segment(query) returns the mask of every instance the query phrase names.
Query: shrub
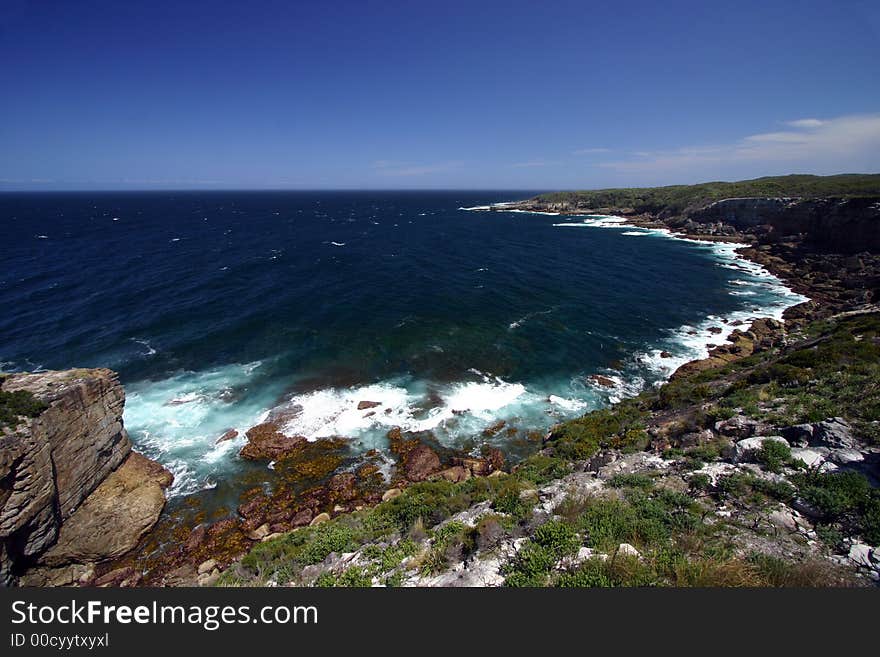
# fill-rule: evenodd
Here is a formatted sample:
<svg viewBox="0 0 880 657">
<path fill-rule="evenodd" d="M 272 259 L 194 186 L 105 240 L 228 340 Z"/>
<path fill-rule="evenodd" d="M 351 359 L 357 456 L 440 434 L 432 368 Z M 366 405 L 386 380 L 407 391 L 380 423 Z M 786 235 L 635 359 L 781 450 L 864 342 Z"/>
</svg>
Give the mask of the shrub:
<svg viewBox="0 0 880 657">
<path fill-rule="evenodd" d="M 575 552 L 581 546 L 581 541 L 573 527 L 561 521 L 551 521 L 542 525 L 536 529 L 532 540 L 539 545 L 550 551 L 557 559 Z"/>
<path fill-rule="evenodd" d="M 610 486 L 616 488 L 636 488 L 649 489 L 653 487 L 654 483 L 653 477 L 645 474 L 636 473 L 632 474 L 621 474 L 615 475 L 606 483 Z"/>
<path fill-rule="evenodd" d="M 34 397 L 29 391 L 21 390 L 9 392 L 0 389 L 0 427 L 7 425 L 13 427 L 18 424 L 20 417 L 36 417 L 49 407 L 48 405 Z"/>
<path fill-rule="evenodd" d="M 780 471 L 783 466 L 791 461 L 791 448 L 786 444 L 776 440 L 764 440 L 756 455 L 756 459 L 765 466 L 768 471 L 776 473 Z"/>
</svg>

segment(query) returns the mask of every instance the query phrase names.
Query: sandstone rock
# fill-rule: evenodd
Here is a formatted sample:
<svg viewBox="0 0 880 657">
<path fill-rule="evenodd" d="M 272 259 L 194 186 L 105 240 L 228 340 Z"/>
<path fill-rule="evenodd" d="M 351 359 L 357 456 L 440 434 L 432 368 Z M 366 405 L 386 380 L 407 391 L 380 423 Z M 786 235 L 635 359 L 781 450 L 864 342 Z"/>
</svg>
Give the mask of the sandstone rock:
<svg viewBox="0 0 880 657">
<path fill-rule="evenodd" d="M 201 575 L 210 572 L 217 567 L 217 562 L 213 559 L 209 559 L 199 564 L 197 570 L 197 574 Z"/>
<path fill-rule="evenodd" d="M 251 460 L 277 460 L 285 458 L 296 452 L 307 442 L 304 436 L 287 436 L 278 430 L 277 426 L 270 422 L 266 422 L 249 429 L 246 433 L 248 442 L 240 452 L 240 457 Z"/>
<path fill-rule="evenodd" d="M 80 369 L 65 371 L 51 371 L 29 374 L 14 374 L 5 378 L 2 385 L 4 391 L 25 390 L 49 407 L 37 417 L 25 420 L 12 431 L 0 432 L 0 539 L 0 583 L 12 584 L 13 564 L 31 562 L 55 541 L 60 527 L 104 479 L 125 460 L 131 450 L 131 444 L 122 424 L 124 392 L 115 374 L 107 369 Z"/>
<path fill-rule="evenodd" d="M 165 586 L 184 587 L 190 587 L 196 585 L 198 575 L 194 566 L 190 564 L 184 564 L 179 567 L 169 572 L 162 577 L 161 584 Z"/>
<path fill-rule="evenodd" d="M 661 351 L 660 353 L 660 357 L 665 359 L 667 358 L 671 358 L 672 356 L 672 354 L 670 352 L 666 351 Z"/>
<path fill-rule="evenodd" d="M 357 406 L 357 410 L 364 410 L 374 408 L 380 406 L 382 402 L 368 401 L 360 401 Z"/>
<path fill-rule="evenodd" d="M 216 440 L 215 444 L 220 444 L 220 443 L 235 439 L 239 434 L 238 430 L 233 429 L 229 429 L 231 430 L 226 431 L 223 435 Z"/>
<path fill-rule="evenodd" d="M 208 527 L 205 525 L 200 525 L 191 531 L 189 536 L 184 543 L 183 548 L 185 552 L 191 552 L 198 548 L 206 540 L 208 532 Z"/>
<path fill-rule="evenodd" d="M 141 580 L 141 575 L 132 567 L 121 567 L 110 571 L 99 577 L 94 580 L 93 585 L 97 587 L 124 587 L 135 586 Z"/>
<path fill-rule="evenodd" d="M 155 524 L 165 503 L 164 489 L 172 483 L 172 475 L 160 465 L 133 451 L 123 464 L 100 484 L 70 518 L 62 525 L 57 542 L 38 559 L 43 565 L 58 566 L 75 562 L 100 561 L 121 556 L 133 548 L 141 537 Z"/>
<path fill-rule="evenodd" d="M 291 527 L 298 527 L 308 525 L 312 521 L 313 515 L 312 511 L 309 509 L 303 509 L 294 515 L 291 521 Z"/>
<path fill-rule="evenodd" d="M 482 431 L 484 437 L 491 437 L 495 435 L 501 431 L 506 425 L 506 420 L 498 420 Z"/>
<path fill-rule="evenodd" d="M 395 498 L 402 494 L 402 491 L 398 488 L 390 488 L 383 493 L 381 500 L 382 502 L 386 502 Z"/>
<path fill-rule="evenodd" d="M 451 482 L 456 483 L 467 480 L 471 477 L 471 471 L 463 466 L 461 465 L 456 465 L 436 473 L 433 477 L 439 477 Z"/>
<path fill-rule="evenodd" d="M 405 477 L 411 481 L 417 482 L 422 481 L 432 474 L 440 469 L 441 463 L 437 454 L 429 447 L 425 445 L 419 445 L 406 453 L 403 462 L 403 469 Z"/>
<path fill-rule="evenodd" d="M 260 541 L 267 536 L 270 532 L 270 527 L 268 523 L 264 523 L 252 531 L 248 532 L 246 535 L 248 539 L 255 541 Z"/>
<path fill-rule="evenodd" d="M 336 500 L 348 501 L 357 497 L 356 482 L 356 477 L 354 473 L 348 472 L 335 474 L 329 481 L 327 485 L 327 489 L 331 499 Z"/>
<path fill-rule="evenodd" d="M 212 572 L 208 573 L 200 574 L 197 579 L 198 586 L 203 587 L 208 587 L 212 586 L 217 583 L 219 579 L 221 574 L 219 570 L 215 568 Z"/>
<path fill-rule="evenodd" d="M 314 517 L 309 524 L 311 526 L 315 526 L 330 521 L 330 516 L 327 512 L 323 512 Z"/>
<path fill-rule="evenodd" d="M 593 374 L 588 378 L 593 382 L 604 387 L 615 387 L 615 382 L 611 379 L 605 376 L 597 374 Z"/>
</svg>

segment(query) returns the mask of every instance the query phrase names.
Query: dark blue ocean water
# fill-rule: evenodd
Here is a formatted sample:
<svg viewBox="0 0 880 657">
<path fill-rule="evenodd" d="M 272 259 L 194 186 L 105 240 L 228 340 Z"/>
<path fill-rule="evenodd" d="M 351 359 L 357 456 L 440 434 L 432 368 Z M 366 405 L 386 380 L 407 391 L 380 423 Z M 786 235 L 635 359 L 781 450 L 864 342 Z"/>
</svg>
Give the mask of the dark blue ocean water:
<svg viewBox="0 0 880 657">
<path fill-rule="evenodd" d="M 506 212 L 468 212 L 459 208 L 531 196 L 524 192 L 153 192 L 149 193 L 0 194 L 0 359 L 5 370 L 106 366 L 118 370 L 127 391 L 126 423 L 137 445 L 171 466 L 178 475 L 175 492 L 196 491 L 233 466 L 241 441 L 213 445 L 227 428 L 246 429 L 279 403 L 296 407 L 289 431 L 310 436 L 345 435 L 357 448 L 382 447 L 389 426 L 431 430 L 444 442 L 465 444 L 496 417 L 519 429 L 540 428 L 663 379 L 674 366 L 705 351 L 709 326 L 761 314 L 775 315 L 798 300 L 763 272 L 738 260 L 730 248 L 691 243 L 598 220 Z M 588 381 L 593 372 L 611 376 L 619 385 L 609 390 Z M 355 408 L 362 399 L 383 403 L 375 416 Z"/>
</svg>

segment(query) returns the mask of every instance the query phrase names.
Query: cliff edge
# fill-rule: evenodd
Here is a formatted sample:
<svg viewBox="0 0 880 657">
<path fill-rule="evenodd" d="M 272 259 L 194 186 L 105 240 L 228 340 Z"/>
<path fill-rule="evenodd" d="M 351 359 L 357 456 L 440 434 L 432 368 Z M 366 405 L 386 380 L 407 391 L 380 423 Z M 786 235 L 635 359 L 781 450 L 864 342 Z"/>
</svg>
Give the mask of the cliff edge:
<svg viewBox="0 0 880 657">
<path fill-rule="evenodd" d="M 125 393 L 114 372 L 107 369 L 77 369 L 8 375 L 0 381 L 0 392 L 7 407 L 0 429 L 0 583 L 5 584 L 69 584 L 88 573 L 91 564 L 120 555 L 134 547 L 140 537 L 154 525 L 165 503 L 164 490 L 173 478 L 165 469 L 134 451 L 122 421 Z M 24 415 L 19 409 L 28 401 Z"/>
</svg>

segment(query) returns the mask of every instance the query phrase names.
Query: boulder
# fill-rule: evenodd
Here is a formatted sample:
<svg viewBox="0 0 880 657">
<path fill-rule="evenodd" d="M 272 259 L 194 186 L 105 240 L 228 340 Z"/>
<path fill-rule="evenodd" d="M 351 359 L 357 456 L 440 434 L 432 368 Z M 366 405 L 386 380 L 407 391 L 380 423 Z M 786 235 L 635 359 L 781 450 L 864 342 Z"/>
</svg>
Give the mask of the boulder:
<svg viewBox="0 0 880 657">
<path fill-rule="evenodd" d="M 432 476 L 432 478 L 441 478 L 451 482 L 456 483 L 467 480 L 471 477 L 471 471 L 463 466 L 461 465 L 456 465 L 439 472 Z"/>
<path fill-rule="evenodd" d="M 401 495 L 402 493 L 401 489 L 397 488 L 390 488 L 384 492 L 381 498 L 381 502 L 386 502 L 395 498 Z"/>
<path fill-rule="evenodd" d="M 757 436 L 737 441 L 733 446 L 732 457 L 735 462 L 749 462 L 754 461 L 758 452 L 760 451 L 765 441 L 774 441 L 789 446 L 788 442 L 780 436 Z"/>
<path fill-rule="evenodd" d="M 309 509 L 303 509 L 295 514 L 291 520 L 291 527 L 299 527 L 307 525 L 312 521 L 313 515 L 312 511 Z"/>
<path fill-rule="evenodd" d="M 360 401 L 357 406 L 357 410 L 365 410 L 377 407 L 381 405 L 381 402 L 369 401 Z"/>
<path fill-rule="evenodd" d="M 248 443 L 241 449 L 240 457 L 250 460 L 279 460 L 290 456 L 298 451 L 307 441 L 304 436 L 288 436 L 282 433 L 274 423 L 266 422 L 251 428 L 246 433 Z"/>
<path fill-rule="evenodd" d="M 792 459 L 802 461 L 810 468 L 815 468 L 822 465 L 829 451 L 824 450 L 825 454 L 817 449 L 793 448 L 792 447 L 791 452 Z"/>
<path fill-rule="evenodd" d="M 197 574 L 201 575 L 206 573 L 210 573 L 217 566 L 217 562 L 213 559 L 209 559 L 199 564 L 197 570 Z"/>
<path fill-rule="evenodd" d="M 334 475 L 329 481 L 327 485 L 327 490 L 331 499 L 334 500 L 348 501 L 357 497 L 356 483 L 357 479 L 355 474 L 350 472 L 345 472 Z"/>
<path fill-rule="evenodd" d="M 140 539 L 156 522 L 165 504 L 164 489 L 172 483 L 173 477 L 164 467 L 133 451 L 123 464 L 100 484 L 70 518 L 62 525 L 57 542 L 39 558 L 41 564 L 55 567 L 71 563 L 95 562 L 118 557 L 135 547 Z"/>
<path fill-rule="evenodd" d="M 601 386 L 606 387 L 615 387 L 615 382 L 608 377 L 598 374 L 594 374 L 589 377 L 589 380 Z"/>
<path fill-rule="evenodd" d="M 231 429 L 227 431 L 215 441 L 215 444 L 220 444 L 220 443 L 232 440 L 238 437 L 239 433 L 236 429 Z"/>
<path fill-rule="evenodd" d="M 838 465 L 846 465 L 852 463 L 862 462 L 865 458 L 863 453 L 855 449 L 840 448 L 832 450 L 828 458 L 829 460 Z"/>
<path fill-rule="evenodd" d="M 501 431 L 506 425 L 506 420 L 498 420 L 482 431 L 484 437 L 491 437 L 495 435 Z"/>
<path fill-rule="evenodd" d="M 853 543 L 850 548 L 848 555 L 849 560 L 858 566 L 869 568 L 873 568 L 875 567 L 871 559 L 871 555 L 874 550 L 869 545 L 861 543 Z"/>
<path fill-rule="evenodd" d="M 409 481 L 417 482 L 422 481 L 432 474 L 440 469 L 441 463 L 439 456 L 429 447 L 425 445 L 419 445 L 406 453 L 403 462 L 403 467 L 404 475 Z"/>
<path fill-rule="evenodd" d="M 781 430 L 781 434 L 793 444 L 802 447 L 824 447 L 832 449 L 858 449 L 859 445 L 858 441 L 853 435 L 852 427 L 842 418 L 834 417 L 818 423 L 804 424 L 787 427 Z"/>
<path fill-rule="evenodd" d="M 811 444 L 833 448 L 855 449 L 860 446 L 853 434 L 852 428 L 843 418 L 835 417 L 813 425 L 813 437 Z"/>
<path fill-rule="evenodd" d="M 641 554 L 635 547 L 630 544 L 626 543 L 620 543 L 614 555 L 618 556 L 640 558 Z"/>
<path fill-rule="evenodd" d="M 738 415 L 715 423 L 715 431 L 726 437 L 735 438 L 747 438 L 756 434 L 766 427 L 757 421 L 742 415 Z"/>
<path fill-rule="evenodd" d="M 314 517 L 310 522 L 308 526 L 315 526 L 327 522 L 331 519 L 329 513 L 323 512 Z"/>
<path fill-rule="evenodd" d="M 268 523 L 264 523 L 252 531 L 251 531 L 246 534 L 247 538 L 254 541 L 261 541 L 265 536 L 269 535 L 270 531 L 270 527 Z"/>
</svg>

